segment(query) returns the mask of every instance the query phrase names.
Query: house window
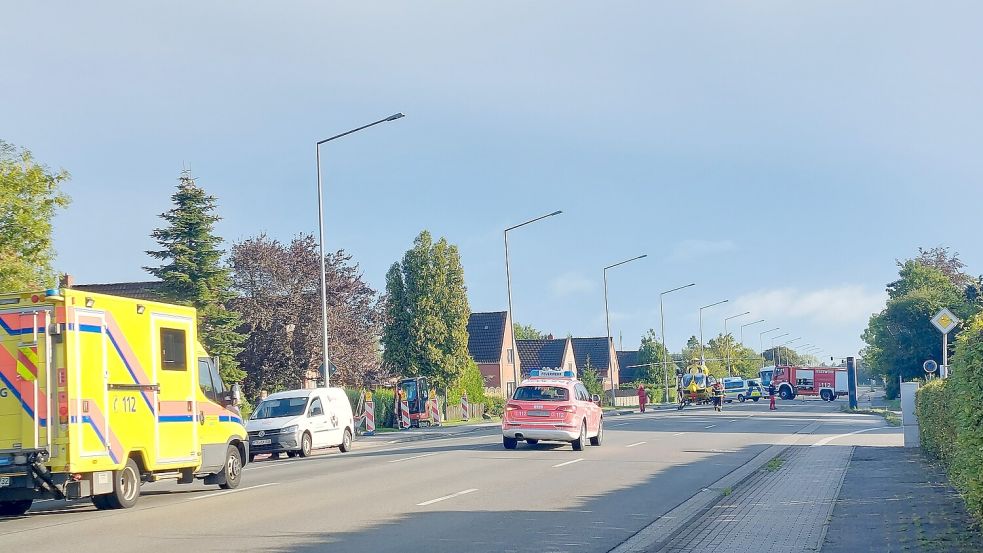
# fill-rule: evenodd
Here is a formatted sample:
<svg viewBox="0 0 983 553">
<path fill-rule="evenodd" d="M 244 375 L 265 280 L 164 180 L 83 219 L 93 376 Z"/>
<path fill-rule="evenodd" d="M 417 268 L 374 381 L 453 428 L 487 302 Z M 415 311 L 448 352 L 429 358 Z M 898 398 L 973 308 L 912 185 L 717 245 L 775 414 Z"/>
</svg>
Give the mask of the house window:
<svg viewBox="0 0 983 553">
<path fill-rule="evenodd" d="M 510 348 L 507 351 L 508 364 L 514 364 L 514 350 Z"/>
<path fill-rule="evenodd" d="M 162 368 L 166 370 L 184 371 L 187 370 L 186 350 L 186 335 L 184 330 L 161 328 L 160 333 L 161 354 Z"/>
</svg>

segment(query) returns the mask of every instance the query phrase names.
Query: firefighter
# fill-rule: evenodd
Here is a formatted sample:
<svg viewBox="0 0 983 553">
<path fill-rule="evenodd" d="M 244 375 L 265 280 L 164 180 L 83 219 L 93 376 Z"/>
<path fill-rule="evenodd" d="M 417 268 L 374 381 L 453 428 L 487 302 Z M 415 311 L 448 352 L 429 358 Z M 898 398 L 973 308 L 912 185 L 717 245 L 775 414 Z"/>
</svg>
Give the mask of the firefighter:
<svg viewBox="0 0 983 553">
<path fill-rule="evenodd" d="M 647 402 L 647 393 L 642 385 L 640 384 L 637 391 L 638 399 L 641 413 L 645 413 L 645 410 Z"/>
<path fill-rule="evenodd" d="M 723 388 L 722 383 L 718 381 L 713 385 L 712 389 L 712 393 L 714 409 L 719 412 L 722 411 L 722 408 L 724 400 L 724 392 Z"/>
<path fill-rule="evenodd" d="M 777 410 L 776 403 L 776 393 L 777 391 L 773 383 L 769 383 L 768 390 L 770 405 L 769 410 Z"/>
</svg>

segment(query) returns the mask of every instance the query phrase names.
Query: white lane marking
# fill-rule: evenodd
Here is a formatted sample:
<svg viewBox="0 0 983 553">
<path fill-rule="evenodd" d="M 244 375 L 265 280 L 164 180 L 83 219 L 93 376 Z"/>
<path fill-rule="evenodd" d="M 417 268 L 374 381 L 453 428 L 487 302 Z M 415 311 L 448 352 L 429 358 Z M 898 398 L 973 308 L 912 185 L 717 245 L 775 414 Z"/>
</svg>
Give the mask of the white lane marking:
<svg viewBox="0 0 983 553">
<path fill-rule="evenodd" d="M 729 422 L 736 422 L 737 419 L 730 419 Z"/>
<path fill-rule="evenodd" d="M 579 458 L 573 460 L 561 463 L 555 465 L 554 464 L 552 468 L 558 468 L 585 460 L 583 458 Z"/>
<path fill-rule="evenodd" d="M 189 497 L 188 500 L 197 500 L 214 497 L 235 493 L 256 489 L 270 486 L 279 485 L 275 482 L 270 483 L 266 483 L 248 487 L 212 493 L 205 495 Z"/>
<path fill-rule="evenodd" d="M 686 434 L 686 432 L 678 432 L 672 435 L 673 437 L 680 436 Z"/>
<path fill-rule="evenodd" d="M 832 441 L 840 438 L 865 432 L 882 429 L 891 428 L 887 426 L 880 427 L 864 429 L 848 433 L 828 437 L 823 439 L 816 443 L 811 445 L 810 447 L 814 447 L 827 445 Z"/>
<path fill-rule="evenodd" d="M 630 423 L 628 422 L 623 422 L 621 423 L 611 424 L 607 425 L 610 427 L 619 426 L 625 425 Z"/>
<path fill-rule="evenodd" d="M 387 463 L 395 463 L 432 456 L 436 455 L 441 452 L 430 452 L 432 453 L 427 453 L 408 457 L 392 460 L 387 461 Z"/>
<path fill-rule="evenodd" d="M 458 492 L 434 499 L 422 502 L 417 504 L 417 506 L 426 506 L 442 501 L 460 496 L 471 493 L 477 491 L 477 489 L 469 489 Z"/>
<path fill-rule="evenodd" d="M 634 447 L 647 443 L 648 442 L 642 441 L 641 441 L 625 446 L 625 447 L 629 448 Z"/>
<path fill-rule="evenodd" d="M 713 425 L 709 425 L 705 427 L 707 429 L 712 428 L 716 426 L 716 424 L 711 424 Z"/>
</svg>

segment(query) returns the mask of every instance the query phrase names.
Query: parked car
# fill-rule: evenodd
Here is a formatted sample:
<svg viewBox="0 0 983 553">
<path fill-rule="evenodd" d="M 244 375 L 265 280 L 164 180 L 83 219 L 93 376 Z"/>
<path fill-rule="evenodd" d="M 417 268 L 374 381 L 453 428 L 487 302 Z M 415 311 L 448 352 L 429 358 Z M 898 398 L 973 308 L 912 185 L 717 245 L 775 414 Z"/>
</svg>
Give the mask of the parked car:
<svg viewBox="0 0 983 553">
<path fill-rule="evenodd" d="M 343 452 L 350 451 L 355 425 L 351 405 L 343 388 L 318 388 L 286 391 L 272 394 L 260 403 L 246 423 L 250 443 L 249 456 L 251 461 L 255 455 L 269 453 L 275 457 L 284 452 L 290 456 L 308 457 L 316 449 L 337 447 Z"/>
<path fill-rule="evenodd" d="M 533 370 L 530 378 L 522 381 L 506 405 L 502 424 L 503 444 L 506 449 L 515 449 L 520 439 L 531 445 L 537 444 L 540 440 L 570 442 L 574 450 L 583 450 L 588 439 L 593 446 L 601 445 L 603 430 L 603 418 L 598 396 L 589 394 L 585 386 L 573 376 L 572 371 L 543 371 Z"/>
</svg>

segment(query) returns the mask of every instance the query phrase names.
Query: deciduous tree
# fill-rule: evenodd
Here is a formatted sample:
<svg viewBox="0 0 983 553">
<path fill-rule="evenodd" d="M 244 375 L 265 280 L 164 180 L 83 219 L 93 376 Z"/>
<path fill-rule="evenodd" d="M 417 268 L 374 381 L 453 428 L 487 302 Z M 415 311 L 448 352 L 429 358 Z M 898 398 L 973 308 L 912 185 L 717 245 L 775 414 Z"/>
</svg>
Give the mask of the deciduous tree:
<svg viewBox="0 0 983 553">
<path fill-rule="evenodd" d="M 57 210 L 69 205 L 69 197 L 60 191 L 61 185 L 69 180 L 69 174 L 63 170 L 56 173 L 36 161 L 29 150 L 21 149 L 0 140 L 0 291 L 17 291 L 55 285 L 55 279 L 52 267 L 55 252 L 52 245 L 52 221 Z"/>
</svg>

